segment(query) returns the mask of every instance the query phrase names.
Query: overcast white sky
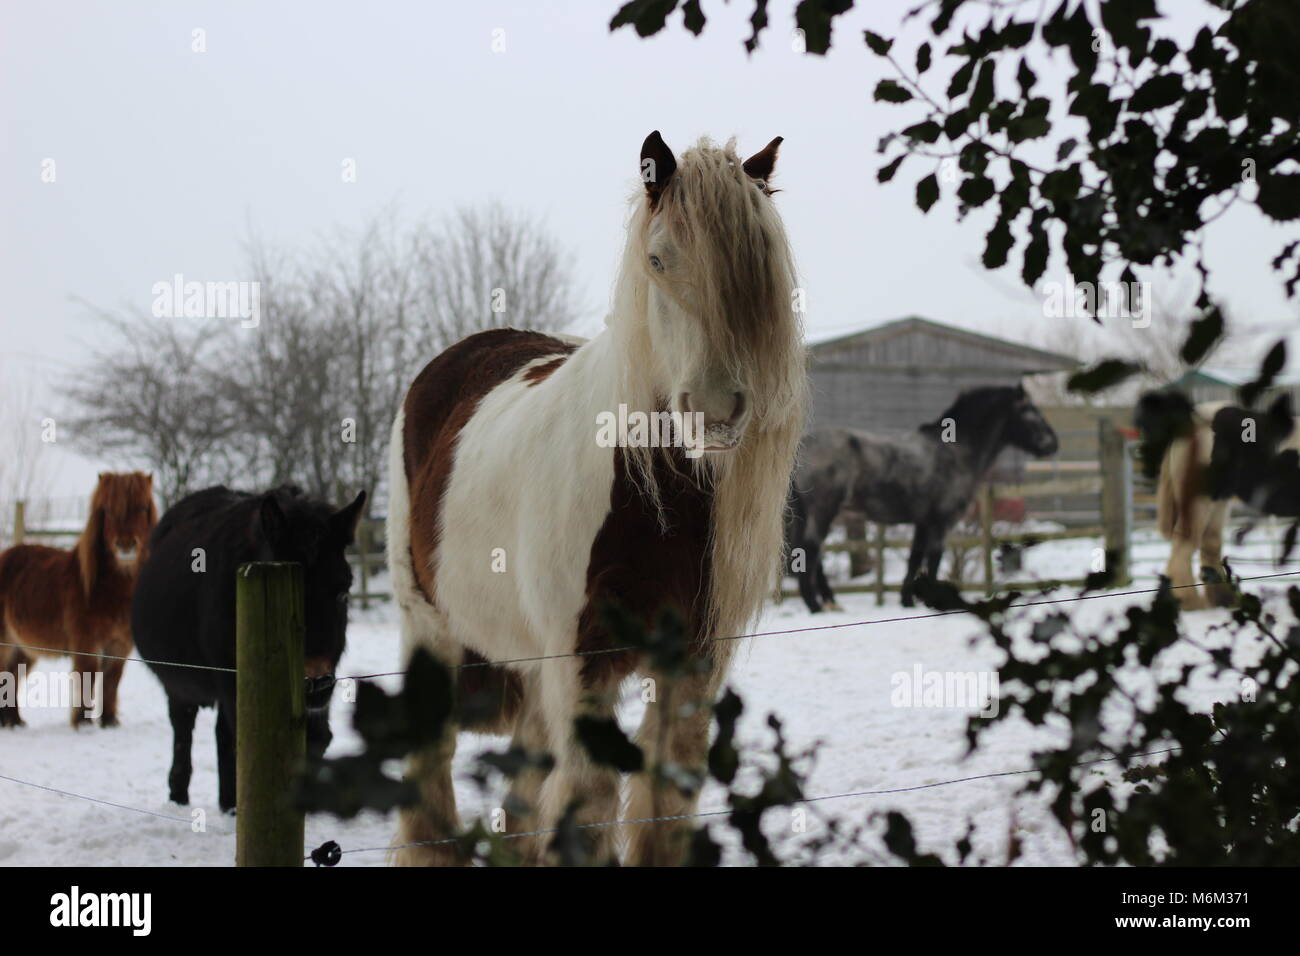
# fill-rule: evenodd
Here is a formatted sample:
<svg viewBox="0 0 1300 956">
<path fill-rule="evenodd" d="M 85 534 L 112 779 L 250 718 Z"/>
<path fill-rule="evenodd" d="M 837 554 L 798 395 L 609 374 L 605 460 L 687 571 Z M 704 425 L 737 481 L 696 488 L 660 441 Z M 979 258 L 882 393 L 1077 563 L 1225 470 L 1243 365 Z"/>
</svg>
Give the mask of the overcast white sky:
<svg viewBox="0 0 1300 956">
<path fill-rule="evenodd" d="M 606 29 L 618 2 L 129 2 L 9 3 L 0 14 L 0 285 L 5 291 L 0 375 L 33 377 L 52 415 L 62 410 L 51 382 L 81 361 L 103 332 L 79 301 L 148 310 L 152 284 L 179 272 L 193 280 L 241 279 L 242 241 L 252 231 L 275 245 L 309 244 L 338 227 L 356 225 L 391 203 L 410 216 L 435 215 L 463 203 L 494 199 L 538 214 L 568 250 L 591 316 L 603 314 L 642 138 L 656 127 L 678 151 L 700 135 L 737 136 L 743 153 L 783 135 L 778 196 L 807 285 L 810 331 L 846 330 L 912 314 L 1050 346 L 1054 330 L 1012 268 L 990 275 L 979 266 L 988 215 L 958 223 L 946 199 L 925 217 L 913 206 L 913 182 L 926 171 L 918 160 L 887 185 L 876 183 L 878 137 L 917 120 L 917 111 L 872 102 L 871 92 L 884 69 L 862 44 L 862 28 L 893 34 L 912 0 L 872 0 L 843 19 L 827 59 L 795 53 L 791 41 L 793 0 L 772 0 L 770 27 L 754 57 L 743 52 L 751 0 L 704 0 L 710 22 L 701 39 L 685 33 L 676 14 L 667 32 L 650 40 Z M 1283 230 L 1244 210 L 1229 212 L 1206 237 L 1215 290 L 1239 318 L 1273 323 L 1298 316 L 1267 264 L 1286 238 Z M 52 494 L 82 493 L 95 464 L 64 461 Z M 1158 0 L 1185 31 L 1199 26 L 1204 0 Z M 1179 281 L 1156 276 L 1156 296 L 1178 299 Z M 343 159 L 356 158 L 358 182 L 341 182 Z M 41 183 L 41 162 L 56 160 L 57 182 Z M 206 53 L 190 51 L 195 28 L 206 30 Z M 493 30 L 504 30 L 505 52 L 492 52 Z"/>
</svg>

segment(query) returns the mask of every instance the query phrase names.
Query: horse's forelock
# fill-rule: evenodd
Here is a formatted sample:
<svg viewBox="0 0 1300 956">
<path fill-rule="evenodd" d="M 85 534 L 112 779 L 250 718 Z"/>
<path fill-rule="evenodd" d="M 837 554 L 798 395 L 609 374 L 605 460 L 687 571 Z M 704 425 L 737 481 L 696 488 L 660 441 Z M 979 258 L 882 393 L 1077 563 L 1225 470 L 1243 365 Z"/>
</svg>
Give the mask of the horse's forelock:
<svg viewBox="0 0 1300 956">
<path fill-rule="evenodd" d="M 151 477 L 138 471 L 131 473 L 101 473 L 91 501 L 91 511 L 103 510 L 109 513 L 118 514 L 138 505 L 153 505 Z"/>
<path fill-rule="evenodd" d="M 722 358 L 734 375 L 751 389 L 756 415 L 782 414 L 797 401 L 800 376 L 792 371 L 790 357 L 794 350 L 802 367 L 800 320 L 793 303 L 795 268 L 787 237 L 771 199 L 746 172 L 732 140 L 720 148 L 706 138 L 685 152 L 656 210 L 688 267 L 691 296 L 714 358 Z"/>
</svg>

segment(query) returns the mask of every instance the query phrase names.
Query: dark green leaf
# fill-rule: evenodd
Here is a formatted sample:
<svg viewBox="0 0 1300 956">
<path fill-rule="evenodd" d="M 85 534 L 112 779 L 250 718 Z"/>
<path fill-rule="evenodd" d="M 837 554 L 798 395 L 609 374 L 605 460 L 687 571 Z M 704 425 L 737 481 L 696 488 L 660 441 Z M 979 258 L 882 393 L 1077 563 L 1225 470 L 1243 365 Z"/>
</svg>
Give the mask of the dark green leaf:
<svg viewBox="0 0 1300 956">
<path fill-rule="evenodd" d="M 939 197 L 939 189 L 937 177 L 932 173 L 918 181 L 916 188 L 916 204 L 924 212 L 928 211 Z"/>
<path fill-rule="evenodd" d="M 1300 173 L 1270 173 L 1259 177 L 1258 207 L 1268 216 L 1277 221 L 1287 222 L 1300 218 Z"/>
<path fill-rule="evenodd" d="M 882 183 L 890 181 L 898 170 L 901 164 L 908 154 L 904 154 L 897 157 L 878 171 L 877 176 L 878 181 Z"/>
<path fill-rule="evenodd" d="M 679 0 L 630 0 L 619 9 L 610 22 L 609 29 L 612 31 L 629 24 L 633 26 L 639 36 L 646 37 L 656 34 L 665 26 L 666 20 L 676 7 Z"/>
<path fill-rule="evenodd" d="M 1009 251 L 1013 243 L 1013 239 L 1008 222 L 1005 216 L 1000 216 L 986 237 L 986 244 L 982 259 L 984 267 L 990 269 L 996 269 L 1006 264 Z"/>
<path fill-rule="evenodd" d="M 1134 112 L 1141 113 L 1159 109 L 1175 104 L 1182 98 L 1184 90 L 1181 76 L 1176 73 L 1164 73 L 1152 77 L 1140 86 L 1128 102 L 1128 109 Z"/>
<path fill-rule="evenodd" d="M 864 30 L 864 35 L 866 43 L 870 50 L 875 54 L 882 57 L 886 56 L 893 44 L 893 40 L 887 39 L 876 33 L 870 30 Z"/>
<path fill-rule="evenodd" d="M 641 771 L 644 765 L 644 756 L 640 748 L 630 741 L 613 719 L 584 716 L 577 717 L 574 724 L 576 737 L 595 763 L 612 767 L 624 773 Z"/>
<path fill-rule="evenodd" d="M 696 36 L 700 35 L 706 23 L 706 18 L 700 6 L 700 0 L 686 0 L 683 6 L 683 22 L 686 29 Z"/>
<path fill-rule="evenodd" d="M 1066 383 L 1069 391 L 1087 394 L 1094 394 L 1116 386 L 1141 370 L 1140 365 L 1119 359 L 1105 359 L 1093 367 L 1074 373 Z"/>
<path fill-rule="evenodd" d="M 912 94 L 892 79 L 882 79 L 874 90 L 874 100 L 894 103 L 902 103 L 912 99 Z"/>
<path fill-rule="evenodd" d="M 917 74 L 920 75 L 925 73 L 930 68 L 932 60 L 931 46 L 929 42 L 924 42 L 918 48 L 915 61 Z"/>
<path fill-rule="evenodd" d="M 1017 73 L 1017 81 L 1021 90 L 1022 96 L 1027 96 L 1035 84 L 1037 79 L 1036 75 L 1033 70 L 1029 67 L 1025 58 L 1021 58 Z"/>
<path fill-rule="evenodd" d="M 975 60 L 971 59 L 958 68 L 951 78 L 947 91 L 947 95 L 950 99 L 958 96 L 965 92 L 969 86 L 975 65 Z"/>
<path fill-rule="evenodd" d="M 1224 330 L 1223 316 L 1219 308 L 1213 308 L 1191 323 L 1188 335 L 1180 353 L 1183 362 L 1189 365 L 1197 364 L 1221 338 Z"/>
<path fill-rule="evenodd" d="M 914 140 L 926 143 L 933 143 L 937 141 L 943 130 L 938 123 L 932 120 L 927 120 L 903 129 L 901 134 Z"/>
<path fill-rule="evenodd" d="M 993 181 L 987 177 L 979 175 L 965 178 L 958 188 L 957 194 L 961 201 L 972 208 L 981 206 L 993 196 L 995 189 Z"/>
<path fill-rule="evenodd" d="M 1046 209 L 1041 207 L 1034 211 L 1029 227 L 1030 239 L 1023 252 L 1022 281 L 1031 288 L 1045 272 L 1049 256 L 1049 247 L 1048 236 L 1043 224 L 1048 214 Z"/>
<path fill-rule="evenodd" d="M 734 738 L 738 719 L 743 710 L 743 702 L 729 687 L 713 708 L 718 730 L 716 737 L 708 752 L 708 772 L 716 779 L 725 784 L 731 784 L 739 767 L 739 755 L 734 743 Z"/>
<path fill-rule="evenodd" d="M 985 60 L 980 67 L 968 107 L 977 114 L 986 111 L 993 100 L 994 90 L 994 83 L 995 65 L 993 60 Z"/>
<path fill-rule="evenodd" d="M 852 8 L 854 0 L 801 0 L 795 10 L 796 27 L 803 32 L 807 52 L 823 56 L 828 51 L 831 41 L 832 26 L 834 18 Z"/>
</svg>

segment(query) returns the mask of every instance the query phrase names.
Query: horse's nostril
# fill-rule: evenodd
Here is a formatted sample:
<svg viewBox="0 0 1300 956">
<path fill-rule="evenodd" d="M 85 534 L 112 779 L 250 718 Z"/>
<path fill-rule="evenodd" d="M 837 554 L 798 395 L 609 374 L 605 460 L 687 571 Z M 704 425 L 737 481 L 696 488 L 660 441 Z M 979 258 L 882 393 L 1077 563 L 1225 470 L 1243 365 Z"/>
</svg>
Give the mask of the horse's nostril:
<svg viewBox="0 0 1300 956">
<path fill-rule="evenodd" d="M 735 402 L 732 415 L 729 421 L 731 423 L 739 422 L 743 417 L 747 408 L 747 401 L 746 394 L 740 390 L 735 393 Z"/>
</svg>

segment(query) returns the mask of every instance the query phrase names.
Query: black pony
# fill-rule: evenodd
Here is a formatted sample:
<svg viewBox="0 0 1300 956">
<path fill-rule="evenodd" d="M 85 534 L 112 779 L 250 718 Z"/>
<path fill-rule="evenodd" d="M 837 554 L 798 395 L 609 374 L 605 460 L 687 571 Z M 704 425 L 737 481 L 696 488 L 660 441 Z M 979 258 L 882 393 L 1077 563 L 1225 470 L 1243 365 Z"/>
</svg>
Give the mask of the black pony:
<svg viewBox="0 0 1300 956">
<path fill-rule="evenodd" d="M 150 538 L 149 556 L 140 573 L 131 610 L 135 642 L 143 658 L 155 661 L 234 669 L 236 660 L 235 623 L 236 568 L 249 561 L 298 561 L 304 568 L 306 676 L 309 680 L 307 702 L 308 753 L 319 757 L 330 742 L 328 715 L 334 668 L 344 649 L 347 618 L 347 599 L 352 577 L 343 551 L 352 541 L 366 496 L 364 491 L 342 510 L 309 498 L 297 487 L 285 486 L 257 495 L 218 486 L 194 493 L 167 510 Z M 173 733 L 173 760 L 169 778 L 170 798 L 179 805 L 188 803 L 193 729 L 199 706 L 215 706 L 220 808 L 228 811 L 235 806 L 236 680 L 235 673 L 150 663 L 167 694 Z"/>
<path fill-rule="evenodd" d="M 965 391 L 939 419 L 910 432 L 877 433 L 838 428 L 817 430 L 804 437 L 800 450 L 800 463 L 793 477 L 787 531 L 791 573 L 797 575 L 801 594 L 810 611 L 816 613 L 835 599 L 821 565 L 821 547 L 832 523 L 842 509 L 861 512 L 870 520 L 887 524 L 911 524 L 916 526 L 901 594 L 903 606 L 913 605 L 913 584 L 924 559 L 931 578 L 937 574 L 947 533 L 971 504 L 976 488 L 1000 453 L 1009 445 L 1039 457 L 1053 455 L 1059 446 L 1056 434 L 1020 386 L 990 386 Z"/>
</svg>

